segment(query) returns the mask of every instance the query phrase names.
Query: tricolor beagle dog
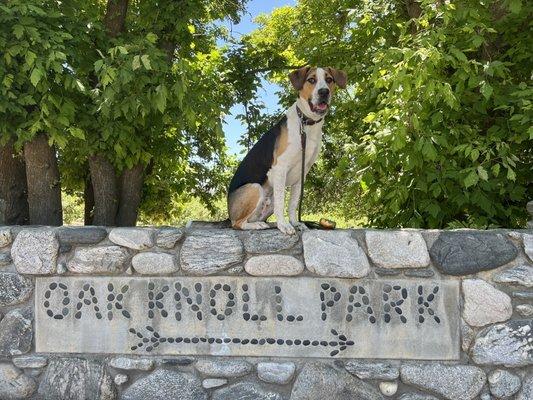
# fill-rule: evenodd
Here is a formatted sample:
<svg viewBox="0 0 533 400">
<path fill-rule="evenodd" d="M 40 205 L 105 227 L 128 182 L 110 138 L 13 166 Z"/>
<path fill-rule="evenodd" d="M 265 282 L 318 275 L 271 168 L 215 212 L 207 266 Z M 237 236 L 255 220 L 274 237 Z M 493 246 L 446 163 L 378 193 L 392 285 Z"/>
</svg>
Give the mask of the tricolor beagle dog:
<svg viewBox="0 0 533 400">
<path fill-rule="evenodd" d="M 230 183 L 228 193 L 228 205 L 229 217 L 234 228 L 245 230 L 270 228 L 265 221 L 274 213 L 278 229 L 285 234 L 295 234 L 295 228 L 299 225 L 297 210 L 300 194 L 302 158 L 302 144 L 300 130 L 301 123 L 307 135 L 305 151 L 305 159 L 304 178 L 316 160 L 320 151 L 324 118 L 329 109 L 332 96 L 336 87 L 345 88 L 347 77 L 345 72 L 331 68 L 319 68 L 303 67 L 289 74 L 290 81 L 295 89 L 299 91 L 299 97 L 283 117 L 267 132 L 259 140 L 252 148 L 239 165 Z M 285 187 L 291 187 L 289 206 L 289 223 L 285 218 L 284 211 Z"/>
</svg>

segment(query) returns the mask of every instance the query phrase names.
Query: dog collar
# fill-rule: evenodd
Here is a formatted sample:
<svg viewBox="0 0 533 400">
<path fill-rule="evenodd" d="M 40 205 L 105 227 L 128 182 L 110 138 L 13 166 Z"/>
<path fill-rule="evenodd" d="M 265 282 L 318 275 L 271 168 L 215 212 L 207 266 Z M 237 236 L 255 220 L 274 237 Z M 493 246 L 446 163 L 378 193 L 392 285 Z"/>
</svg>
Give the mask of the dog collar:
<svg viewBox="0 0 533 400">
<path fill-rule="evenodd" d="M 297 114 L 303 126 L 304 125 L 311 126 L 322 121 L 323 117 L 318 120 L 314 120 L 306 116 L 297 105 L 296 108 Z"/>
</svg>

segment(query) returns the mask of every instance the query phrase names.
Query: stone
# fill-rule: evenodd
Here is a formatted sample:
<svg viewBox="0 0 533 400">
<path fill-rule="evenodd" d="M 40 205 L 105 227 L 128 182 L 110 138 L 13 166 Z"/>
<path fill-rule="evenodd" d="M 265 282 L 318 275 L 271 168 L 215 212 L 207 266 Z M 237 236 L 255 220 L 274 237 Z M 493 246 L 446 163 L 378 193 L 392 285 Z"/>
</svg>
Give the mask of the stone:
<svg viewBox="0 0 533 400">
<path fill-rule="evenodd" d="M 160 229 L 157 235 L 156 240 L 156 246 L 161 247 L 167 249 L 171 249 L 175 247 L 178 241 L 182 238 L 184 234 L 182 229 L 167 227 L 165 227 Z"/>
<path fill-rule="evenodd" d="M 246 252 L 258 254 L 270 253 L 274 253 L 290 249 L 298 243 L 300 239 L 299 235 L 285 235 L 277 229 L 269 229 L 267 230 L 252 230 L 245 233 L 244 240 L 244 247 Z"/>
<path fill-rule="evenodd" d="M 292 378 L 296 369 L 296 365 L 291 362 L 280 363 L 272 362 L 261 362 L 257 364 L 257 371 L 259 379 L 263 381 L 268 383 L 272 383 L 282 385 L 287 384 Z"/>
<path fill-rule="evenodd" d="M 326 399 L 345 400 L 383 400 L 383 397 L 379 391 L 371 385 L 351 375 L 343 370 L 338 370 L 328 365 L 320 363 L 306 363 L 294 382 L 290 399 L 293 400 L 322 400 Z"/>
<path fill-rule="evenodd" d="M 117 369 L 130 370 L 137 370 L 148 371 L 154 369 L 154 361 L 150 359 L 140 358 L 120 357 L 116 357 L 111 359 L 109 363 L 110 366 Z"/>
<path fill-rule="evenodd" d="M 517 395 L 515 400 L 529 400 L 533 399 L 533 374 L 529 374 L 531 375 L 526 376 L 523 382 L 522 387 L 520 391 Z"/>
<path fill-rule="evenodd" d="M 11 255 L 9 252 L 0 252 L 0 267 L 6 266 L 10 264 L 11 264 L 12 260 Z"/>
<path fill-rule="evenodd" d="M 201 360 L 196 363 L 195 368 L 204 375 L 211 377 L 219 377 L 228 378 L 245 376 L 252 371 L 253 367 L 250 363 L 240 360 Z"/>
<path fill-rule="evenodd" d="M 67 269 L 71 272 L 75 273 L 90 274 L 106 273 L 115 274 L 121 273 L 126 269 L 130 256 L 128 250 L 119 246 L 101 246 L 97 247 L 79 247 L 75 249 L 73 257 L 67 263 Z"/>
<path fill-rule="evenodd" d="M 0 322 L 0 356 L 11 356 L 24 354 L 30 352 L 33 337 L 32 324 L 32 320 L 33 320 L 31 308 L 25 308 L 23 309 L 15 309 L 8 312 Z"/>
<path fill-rule="evenodd" d="M 506 283 L 516 285 L 524 286 L 529 288 L 533 286 L 533 265 L 519 265 L 498 273 L 491 279 L 495 282 L 502 283 Z"/>
<path fill-rule="evenodd" d="M 223 233 L 219 231 L 199 231 L 186 238 L 182 246 L 180 254 L 180 258 L 182 269 L 188 273 L 198 275 L 209 275 L 226 270 L 238 263 L 242 262 L 244 257 L 243 246 L 238 237 L 233 233 Z"/>
<path fill-rule="evenodd" d="M 22 303 L 30 297 L 33 290 L 33 284 L 32 280 L 16 273 L 8 273 L 0 272 L 0 306 L 10 306 Z"/>
<path fill-rule="evenodd" d="M 349 231 L 308 230 L 304 232 L 302 237 L 304 250 L 304 256 L 306 267 L 312 272 L 319 275 L 324 276 L 348 278 L 361 278 L 367 275 L 370 271 L 370 266 L 366 255 L 358 243 L 356 239 L 352 238 Z"/>
<path fill-rule="evenodd" d="M 468 352 L 473 341 L 475 337 L 475 331 L 463 320 L 461 320 L 461 347 L 464 352 Z"/>
<path fill-rule="evenodd" d="M 429 269 L 424 269 L 416 270 L 418 269 L 415 269 L 411 270 L 405 270 L 404 275 L 408 277 L 413 277 L 426 278 L 433 277 L 435 274 L 433 270 Z"/>
<path fill-rule="evenodd" d="M 529 317 L 533 315 L 533 305 L 529 304 L 521 304 L 516 306 L 516 312 L 522 316 L 525 317 Z"/>
<path fill-rule="evenodd" d="M 488 380 L 490 391 L 493 395 L 499 399 L 503 399 L 508 398 L 517 393 L 521 386 L 521 381 L 520 377 L 508 371 L 499 369 L 491 372 L 488 376 Z"/>
<path fill-rule="evenodd" d="M 29 368 L 33 369 L 42 368 L 46 366 L 48 362 L 47 358 L 43 356 L 32 355 L 23 356 L 15 357 L 11 360 L 16 367 L 23 369 L 27 369 Z"/>
<path fill-rule="evenodd" d="M 393 276 L 398 275 L 402 272 L 401 271 L 393 269 L 383 268 L 374 268 L 374 272 L 379 275 L 386 276 Z"/>
<path fill-rule="evenodd" d="M 405 393 L 400 396 L 399 400 L 439 400 L 435 397 L 430 395 L 414 393 Z"/>
<path fill-rule="evenodd" d="M 265 389 L 255 383 L 247 382 L 241 382 L 214 391 L 211 398 L 213 400 L 284 400 L 281 394 Z"/>
<path fill-rule="evenodd" d="M 436 267 L 443 273 L 451 275 L 466 275 L 496 268 L 513 260 L 517 257 L 518 253 L 517 249 L 509 239 L 503 233 L 498 233 L 464 230 L 466 231 L 444 231 L 440 233 L 438 238 L 431 247 L 430 251 L 430 255 Z"/>
<path fill-rule="evenodd" d="M 189 373 L 185 373 L 172 370 L 158 369 L 147 376 L 137 380 L 124 390 L 120 400 L 142 400 L 146 399 L 155 400 L 168 400 L 172 399 L 187 400 L 207 400 L 207 395 L 201 385 L 201 381 L 196 377 Z"/>
<path fill-rule="evenodd" d="M 136 250 L 142 250 L 150 248 L 154 246 L 155 229 L 147 228 L 113 228 L 109 235 L 109 240 L 115 244 Z"/>
<path fill-rule="evenodd" d="M 301 274 L 303 272 L 304 268 L 303 264 L 296 258 L 288 255 L 283 255 L 274 254 L 270 255 L 252 256 L 245 264 L 244 268 L 247 273 L 254 276 L 292 276 Z"/>
<path fill-rule="evenodd" d="M 498 290 L 488 283 L 480 279 L 464 279 L 462 284 L 464 299 L 463 318 L 470 326 L 481 327 L 493 323 L 506 321 L 512 317 L 512 307 L 511 298 L 505 293 Z"/>
<path fill-rule="evenodd" d="M 70 227 L 61 227 L 57 229 L 57 235 L 59 240 L 61 244 L 69 245 L 80 244 L 94 244 L 98 243 L 106 238 L 107 234 L 106 229 L 99 227 L 86 226 L 82 227 Z"/>
<path fill-rule="evenodd" d="M 399 378 L 399 367 L 400 366 L 385 362 L 362 361 L 354 360 L 346 363 L 345 367 L 347 371 L 361 379 L 386 380 L 393 380 Z"/>
<path fill-rule="evenodd" d="M 114 378 L 114 383 L 118 386 L 120 386 L 128 382 L 129 378 L 126 374 L 116 374 Z"/>
<path fill-rule="evenodd" d="M 113 380 L 107 371 L 103 363 L 95 361 L 76 358 L 58 358 L 51 360 L 41 381 L 38 389 L 38 393 L 43 400 L 61 400 L 65 399 L 74 400 L 113 400 L 117 399 L 117 393 L 114 385 Z"/>
<path fill-rule="evenodd" d="M 423 268 L 428 266 L 430 262 L 429 254 L 427 250 L 426 243 L 420 233 L 412 231 L 388 231 L 382 230 L 378 231 L 372 230 L 366 231 L 365 237 L 369 256 L 373 263 L 379 267 L 386 268 Z"/>
<path fill-rule="evenodd" d="M 403 364 L 400 369 L 400 374 L 402 382 L 439 395 L 449 400 L 470 400 L 479 395 L 486 381 L 486 376 L 482 369 L 474 366 L 466 365 L 446 365 L 435 363 L 430 364 Z"/>
<path fill-rule="evenodd" d="M 503 365 L 509 367 L 516 367 L 527 366 L 533 364 L 533 339 L 532 328 L 533 322 L 530 318 L 525 320 L 512 320 L 504 324 L 499 324 L 488 327 L 478 333 L 471 351 L 473 361 L 477 364 L 484 365 Z"/>
<path fill-rule="evenodd" d="M 162 274 L 169 274 L 179 271 L 179 266 L 175 255 L 164 253 L 144 252 L 135 255 L 132 259 L 132 266 L 135 271 L 141 274 L 153 275 Z"/>
<path fill-rule="evenodd" d="M 49 228 L 28 228 L 19 232 L 11 248 L 11 255 L 17 271 L 22 274 L 30 274 L 41 275 L 52 274 L 56 271 L 59 246 L 55 231 Z"/>
<path fill-rule="evenodd" d="M 213 378 L 207 378 L 202 381 L 202 387 L 205 389 L 210 389 L 219 387 L 223 386 L 227 384 L 227 379 Z"/>
<path fill-rule="evenodd" d="M 12 235 L 11 231 L 9 227 L 4 227 L 0 226 L 0 248 L 5 247 L 11 244 L 12 242 Z"/>
<path fill-rule="evenodd" d="M 533 234 L 524 234 L 523 237 L 524 250 L 526 254 L 531 261 L 533 261 Z"/>
<path fill-rule="evenodd" d="M 379 387 L 382 394 L 388 397 L 393 396 L 397 391 L 398 387 L 398 383 L 395 381 L 393 382 L 380 382 Z"/>
<path fill-rule="evenodd" d="M 512 293 L 512 297 L 515 298 L 523 300 L 533 300 L 533 291 L 513 291 Z"/>
<path fill-rule="evenodd" d="M 12 365 L 7 363 L 0 363 L 0 399 L 5 400 L 17 400 L 30 398 L 37 388 L 37 384 L 32 378 L 28 377 Z"/>
</svg>

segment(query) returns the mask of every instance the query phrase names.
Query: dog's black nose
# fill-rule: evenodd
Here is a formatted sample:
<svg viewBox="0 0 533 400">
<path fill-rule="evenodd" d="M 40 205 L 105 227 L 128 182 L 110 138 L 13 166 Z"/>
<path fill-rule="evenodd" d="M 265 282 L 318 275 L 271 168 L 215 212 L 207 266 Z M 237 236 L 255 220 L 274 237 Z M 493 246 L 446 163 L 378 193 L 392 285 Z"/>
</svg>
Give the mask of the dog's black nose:
<svg viewBox="0 0 533 400">
<path fill-rule="evenodd" d="M 329 90 L 328 88 L 322 88 L 318 90 L 318 92 L 319 96 L 323 97 L 327 97 L 328 96 L 330 91 Z"/>
</svg>

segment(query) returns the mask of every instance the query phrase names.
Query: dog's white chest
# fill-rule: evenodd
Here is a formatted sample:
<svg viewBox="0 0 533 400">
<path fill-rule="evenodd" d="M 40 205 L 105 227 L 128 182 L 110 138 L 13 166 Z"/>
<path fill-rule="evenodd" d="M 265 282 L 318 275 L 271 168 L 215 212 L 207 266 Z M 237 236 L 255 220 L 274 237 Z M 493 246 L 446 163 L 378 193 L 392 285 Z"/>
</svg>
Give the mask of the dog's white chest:
<svg viewBox="0 0 533 400">
<path fill-rule="evenodd" d="M 295 139 L 292 139 L 290 157 L 287 161 L 288 163 L 288 170 L 286 182 L 286 186 L 291 186 L 301 181 L 302 154 L 303 155 L 299 128 L 296 134 L 291 135 L 292 132 L 288 134 Z M 306 127 L 306 134 L 307 136 L 305 154 L 305 173 L 307 173 L 317 159 L 320 150 L 322 134 L 321 130 L 321 126 Z"/>
</svg>

